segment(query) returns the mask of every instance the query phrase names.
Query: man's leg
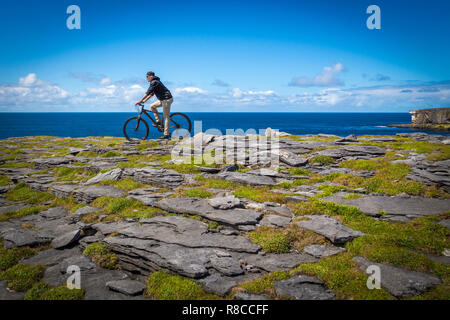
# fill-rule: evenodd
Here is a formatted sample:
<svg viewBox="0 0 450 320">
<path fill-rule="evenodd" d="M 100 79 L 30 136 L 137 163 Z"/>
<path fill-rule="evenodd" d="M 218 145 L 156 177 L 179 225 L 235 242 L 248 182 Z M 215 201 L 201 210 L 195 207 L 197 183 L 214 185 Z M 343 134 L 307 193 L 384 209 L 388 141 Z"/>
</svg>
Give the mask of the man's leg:
<svg viewBox="0 0 450 320">
<path fill-rule="evenodd" d="M 173 98 L 167 100 L 163 100 L 162 105 L 163 105 L 163 109 L 164 127 L 164 135 L 166 136 L 170 135 L 169 126 L 170 126 L 169 121 L 170 108 L 173 101 Z"/>
<path fill-rule="evenodd" d="M 161 123 L 161 120 L 157 109 L 159 106 L 160 108 L 162 104 L 161 101 L 157 100 L 149 106 L 151 110 L 154 114 L 155 118 L 158 123 Z"/>
</svg>

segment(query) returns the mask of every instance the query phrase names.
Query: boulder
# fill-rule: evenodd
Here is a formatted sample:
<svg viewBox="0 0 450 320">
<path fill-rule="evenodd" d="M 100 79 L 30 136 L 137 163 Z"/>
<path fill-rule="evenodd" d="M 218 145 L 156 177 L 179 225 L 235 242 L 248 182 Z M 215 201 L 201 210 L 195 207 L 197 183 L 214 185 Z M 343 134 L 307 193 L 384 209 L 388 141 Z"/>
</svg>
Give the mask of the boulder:
<svg viewBox="0 0 450 320">
<path fill-rule="evenodd" d="M 120 177 L 122 173 L 122 169 L 118 168 L 110 171 L 104 172 L 106 173 L 100 173 L 96 176 L 90 179 L 86 182 L 83 184 L 87 185 L 90 185 L 98 183 L 105 180 L 118 180 Z"/>
<path fill-rule="evenodd" d="M 151 167 L 143 167 L 145 168 L 136 169 L 134 173 L 133 178 L 137 181 L 146 184 L 150 184 L 169 188 L 173 189 L 179 186 L 184 183 L 184 179 L 183 175 L 173 170 L 169 169 L 155 169 Z"/>
<path fill-rule="evenodd" d="M 344 252 L 347 250 L 344 248 L 338 247 L 330 245 L 320 245 L 314 244 L 312 245 L 306 246 L 303 250 L 304 252 L 317 258 L 321 258 L 330 256 L 335 255 L 342 252 Z"/>
<path fill-rule="evenodd" d="M 208 200 L 209 205 L 216 209 L 222 209 L 222 210 L 226 209 L 230 209 L 241 206 L 240 200 L 234 196 L 227 196 L 225 197 L 221 197 L 213 198 Z"/>
<path fill-rule="evenodd" d="M 134 280 L 124 279 L 126 280 L 120 280 L 110 281 L 106 283 L 106 286 L 111 290 L 119 292 L 130 296 L 134 296 L 142 294 L 145 288 L 146 287 L 144 283 Z"/>
</svg>

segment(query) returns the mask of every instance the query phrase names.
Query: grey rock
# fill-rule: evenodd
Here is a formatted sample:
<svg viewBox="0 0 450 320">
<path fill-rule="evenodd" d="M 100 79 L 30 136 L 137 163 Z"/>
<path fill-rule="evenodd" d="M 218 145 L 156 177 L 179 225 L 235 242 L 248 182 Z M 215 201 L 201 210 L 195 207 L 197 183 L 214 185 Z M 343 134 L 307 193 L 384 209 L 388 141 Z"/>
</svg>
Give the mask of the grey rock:
<svg viewBox="0 0 450 320">
<path fill-rule="evenodd" d="M 60 272 L 63 274 L 66 274 L 69 267 L 70 266 L 75 266 L 79 267 L 81 272 L 84 273 L 87 271 L 91 270 L 95 270 L 98 266 L 94 263 L 87 257 L 81 254 L 78 254 L 64 259 L 59 265 Z"/>
<path fill-rule="evenodd" d="M 251 174 L 239 172 L 226 172 L 220 173 L 214 177 L 246 185 L 256 185 L 269 186 L 277 184 L 275 180 L 271 177 Z"/>
<path fill-rule="evenodd" d="M 186 198 L 171 198 L 169 199 L 163 199 L 157 202 L 153 203 L 153 206 L 158 207 L 169 212 L 181 213 L 179 214 L 187 213 L 197 215 L 199 215 L 208 219 L 224 223 L 232 226 L 243 225 L 255 225 L 262 216 L 261 213 L 251 210 L 237 208 L 225 210 L 216 209 L 211 206 L 206 199 Z"/>
<path fill-rule="evenodd" d="M 61 218 L 66 216 L 70 213 L 65 208 L 61 207 L 53 207 L 41 212 L 38 215 L 49 220 L 52 220 Z"/>
<path fill-rule="evenodd" d="M 285 228 L 285 227 L 289 226 L 290 222 L 291 222 L 291 218 L 283 217 L 282 216 L 267 214 L 269 215 L 264 215 L 263 219 L 260 221 L 260 225 L 265 226 L 270 226 L 281 227 Z"/>
<path fill-rule="evenodd" d="M 108 235 L 112 233 L 118 232 L 123 229 L 127 228 L 132 225 L 134 225 L 132 223 L 120 221 L 121 222 L 103 222 L 97 223 L 92 225 L 92 228 L 100 232 L 104 235 Z"/>
<path fill-rule="evenodd" d="M 356 257 L 352 259 L 358 263 L 360 270 L 365 272 L 369 266 L 379 266 L 381 275 L 380 280 L 382 286 L 393 295 L 397 297 L 411 297 L 417 295 L 434 287 L 441 283 L 441 280 L 430 274 L 398 268 L 390 265 L 373 262 L 363 257 Z"/>
<path fill-rule="evenodd" d="M 236 164 L 232 164 L 230 165 L 226 165 L 222 167 L 220 171 L 221 173 L 228 172 L 234 172 L 238 170 L 239 168 L 240 167 Z"/>
<path fill-rule="evenodd" d="M 239 262 L 235 259 L 231 257 L 212 256 L 210 259 L 210 264 L 211 262 L 212 267 L 221 273 L 227 276 L 235 276 L 244 273 Z"/>
<path fill-rule="evenodd" d="M 3 239 L 5 248 L 9 249 L 9 248 L 25 246 L 34 246 L 42 244 L 48 243 L 53 240 L 54 236 L 50 233 L 46 231 L 37 230 L 21 229 L 10 228 L 1 232 L 0 235 Z"/>
<path fill-rule="evenodd" d="M 368 195 L 361 198 L 353 199 L 342 199 L 344 193 L 338 192 L 331 196 L 323 199 L 324 200 L 346 205 L 355 206 L 359 208 L 364 213 L 371 216 L 379 216 L 381 215 L 380 211 L 384 211 L 387 215 L 394 216 L 407 216 L 405 215 L 420 216 L 436 215 L 447 211 L 450 207 L 450 200 L 446 199 L 428 198 L 412 196 L 408 198 L 392 196 L 376 196 Z"/>
<path fill-rule="evenodd" d="M 76 185 L 53 185 L 48 191 L 58 197 L 63 198 L 68 198 L 73 191 L 76 187 Z"/>
<path fill-rule="evenodd" d="M 221 197 L 213 198 L 208 200 L 209 205 L 213 207 L 213 208 L 225 210 L 223 209 L 229 209 L 241 206 L 240 201 L 239 199 L 234 196 L 227 196 L 225 197 Z"/>
<path fill-rule="evenodd" d="M 173 170 L 169 169 L 154 169 L 151 167 L 143 167 L 145 168 L 136 169 L 134 173 L 133 179 L 139 182 L 147 184 L 152 184 L 164 187 L 173 188 L 179 187 L 184 181 L 183 175 Z"/>
<path fill-rule="evenodd" d="M 347 250 L 344 248 L 338 247 L 330 245 L 318 245 L 314 244 L 312 245 L 306 246 L 303 251 L 306 253 L 311 255 L 317 258 L 321 258 L 330 256 L 335 255 L 342 252 L 344 252 Z"/>
<path fill-rule="evenodd" d="M 325 287 L 322 281 L 314 277 L 303 275 L 298 275 L 289 279 L 278 281 L 274 281 L 274 286 L 276 294 L 279 296 L 294 298 L 298 300 L 332 300 L 335 298 L 334 294 Z"/>
<path fill-rule="evenodd" d="M 50 249 L 39 252 L 36 256 L 22 260 L 21 263 L 29 265 L 41 265 L 52 266 L 58 264 L 65 259 L 74 256 L 80 255 L 81 252 L 79 248 L 75 247 L 74 248 L 62 250 Z"/>
<path fill-rule="evenodd" d="M 131 280 L 127 279 L 125 280 L 120 280 L 110 281 L 106 283 L 106 286 L 111 290 L 119 292 L 130 296 L 134 296 L 142 294 L 145 288 L 146 287 L 144 283 L 135 280 Z"/>
<path fill-rule="evenodd" d="M 148 195 L 158 191 L 160 189 L 155 187 L 151 187 L 149 188 L 141 188 L 132 190 L 127 193 L 130 195 Z"/>
<path fill-rule="evenodd" d="M 280 161 L 294 167 L 303 166 L 307 164 L 308 163 L 308 159 L 304 158 L 286 150 L 280 150 L 279 153 L 280 157 Z"/>
<path fill-rule="evenodd" d="M 168 197 L 174 193 L 172 192 L 167 192 L 165 193 L 157 193 L 142 195 L 130 195 L 126 198 L 129 198 L 137 200 L 141 202 L 146 205 L 151 205 L 156 201 L 162 198 Z"/>
<path fill-rule="evenodd" d="M 306 215 L 310 220 L 304 220 L 296 222 L 298 226 L 317 233 L 323 235 L 335 244 L 343 244 L 357 237 L 365 235 L 362 232 L 354 230 L 345 226 L 344 224 L 337 220 L 327 216 L 317 215 Z"/>
<path fill-rule="evenodd" d="M 268 296 L 263 294 L 250 294 L 246 292 L 237 292 L 233 297 L 233 299 L 240 300 L 270 300 Z"/>
<path fill-rule="evenodd" d="M 12 211 L 20 210 L 24 208 L 30 207 L 30 205 L 26 204 L 18 204 L 14 205 L 10 205 L 2 207 L 0 207 L 0 214 L 1 214 Z"/>
<path fill-rule="evenodd" d="M 7 288 L 7 281 L 0 281 L 0 300 L 23 300 L 25 295 L 25 292 L 18 292 L 12 291 Z"/>
<path fill-rule="evenodd" d="M 56 249 L 60 249 L 68 246 L 76 242 L 77 242 L 80 237 L 80 230 L 75 230 L 68 233 L 58 237 L 52 240 L 51 245 L 52 247 Z"/>
<path fill-rule="evenodd" d="M 86 182 L 83 184 L 88 185 L 95 184 L 105 180 L 118 180 L 120 177 L 122 173 L 122 169 L 118 168 L 110 171 L 104 172 L 106 173 L 101 173 L 94 177 L 90 179 Z"/>
<path fill-rule="evenodd" d="M 126 194 L 126 192 L 108 185 L 100 185 L 98 186 L 90 186 L 82 187 L 74 191 L 73 196 L 77 201 L 86 203 L 90 203 L 97 198 L 103 196 L 117 197 L 121 197 Z"/>
<path fill-rule="evenodd" d="M 83 217 L 89 214 L 99 211 L 99 209 L 97 208 L 92 207 L 88 206 L 84 206 L 66 217 L 66 220 L 73 223 L 80 221 Z"/>
<path fill-rule="evenodd" d="M 72 161 L 70 158 L 66 157 L 50 157 L 48 158 L 40 158 L 30 160 L 33 162 L 38 169 L 43 169 L 50 168 L 54 166 L 58 166 L 71 163 Z"/>
<path fill-rule="evenodd" d="M 439 224 L 449 229 L 450 229 L 450 219 L 445 219 L 447 220 L 442 220 L 438 222 Z"/>
</svg>

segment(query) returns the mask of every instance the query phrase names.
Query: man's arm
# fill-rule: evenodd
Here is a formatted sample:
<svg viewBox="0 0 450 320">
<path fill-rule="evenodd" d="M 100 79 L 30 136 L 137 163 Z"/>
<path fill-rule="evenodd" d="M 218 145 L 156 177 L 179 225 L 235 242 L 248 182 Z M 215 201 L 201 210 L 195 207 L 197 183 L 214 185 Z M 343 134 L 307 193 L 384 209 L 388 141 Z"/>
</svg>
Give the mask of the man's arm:
<svg viewBox="0 0 450 320">
<path fill-rule="evenodd" d="M 154 94 L 145 94 L 142 99 L 137 102 L 136 101 L 136 105 L 147 102 L 153 95 Z"/>
</svg>

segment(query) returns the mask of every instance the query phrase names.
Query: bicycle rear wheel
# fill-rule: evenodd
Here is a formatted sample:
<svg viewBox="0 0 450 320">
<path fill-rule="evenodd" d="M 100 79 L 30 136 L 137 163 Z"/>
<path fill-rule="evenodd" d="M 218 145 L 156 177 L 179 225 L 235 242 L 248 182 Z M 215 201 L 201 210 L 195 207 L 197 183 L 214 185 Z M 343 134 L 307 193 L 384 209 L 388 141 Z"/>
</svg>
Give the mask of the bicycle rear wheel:
<svg viewBox="0 0 450 320">
<path fill-rule="evenodd" d="M 169 124 L 169 130 L 172 138 L 178 139 L 182 139 L 187 137 L 190 136 L 191 128 L 191 122 L 190 120 L 185 114 L 181 113 L 173 113 L 170 115 Z"/>
<path fill-rule="evenodd" d="M 136 117 L 132 117 L 126 121 L 123 127 L 123 132 L 125 137 L 128 141 L 132 141 L 143 140 L 147 139 L 149 132 L 149 127 L 147 123 L 144 119 Z"/>
</svg>

